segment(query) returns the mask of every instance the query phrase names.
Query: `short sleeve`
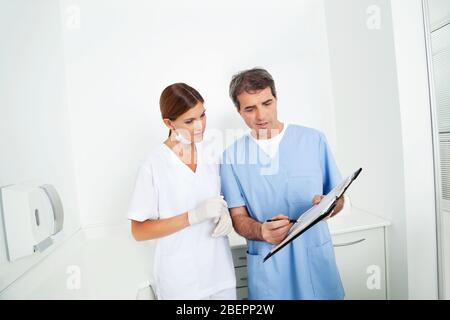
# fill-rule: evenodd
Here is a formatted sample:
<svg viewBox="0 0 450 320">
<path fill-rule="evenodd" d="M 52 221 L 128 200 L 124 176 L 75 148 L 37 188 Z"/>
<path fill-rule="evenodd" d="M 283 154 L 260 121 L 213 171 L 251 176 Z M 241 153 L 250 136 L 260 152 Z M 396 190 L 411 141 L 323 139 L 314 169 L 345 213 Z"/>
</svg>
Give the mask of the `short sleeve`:
<svg viewBox="0 0 450 320">
<path fill-rule="evenodd" d="M 226 161 L 226 153 L 224 153 L 223 158 L 222 164 L 220 166 L 221 191 L 227 204 L 229 208 L 233 208 L 245 206 L 244 196 L 243 198 L 241 191 L 238 181 L 232 166 L 229 161 Z"/>
<path fill-rule="evenodd" d="M 339 170 L 332 154 L 326 138 L 323 134 L 320 134 L 320 157 L 321 165 L 323 180 L 323 195 L 328 193 L 341 182 L 342 178 Z"/>
<path fill-rule="evenodd" d="M 134 192 L 133 192 L 127 215 L 128 219 L 139 221 L 141 222 L 147 220 L 155 220 L 159 218 L 157 196 L 157 191 L 154 184 L 154 178 L 151 169 L 141 166 L 138 172 L 135 184 Z"/>
</svg>

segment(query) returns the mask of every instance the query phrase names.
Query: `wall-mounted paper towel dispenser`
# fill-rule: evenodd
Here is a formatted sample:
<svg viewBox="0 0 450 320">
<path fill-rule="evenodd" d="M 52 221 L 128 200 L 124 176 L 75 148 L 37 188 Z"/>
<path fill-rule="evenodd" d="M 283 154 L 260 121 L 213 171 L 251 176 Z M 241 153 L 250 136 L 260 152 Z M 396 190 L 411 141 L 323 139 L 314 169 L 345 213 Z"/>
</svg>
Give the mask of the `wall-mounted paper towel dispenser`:
<svg viewBox="0 0 450 320">
<path fill-rule="evenodd" d="M 61 231 L 63 227 L 64 217 L 63 205 L 56 189 L 52 185 L 46 184 L 42 185 L 34 184 L 17 184 L 0 188 L 0 203 L 2 211 L 7 247 L 9 261 L 14 261 L 22 257 L 30 255 L 35 252 L 42 251 L 49 247 L 53 242 L 52 236 Z"/>
</svg>

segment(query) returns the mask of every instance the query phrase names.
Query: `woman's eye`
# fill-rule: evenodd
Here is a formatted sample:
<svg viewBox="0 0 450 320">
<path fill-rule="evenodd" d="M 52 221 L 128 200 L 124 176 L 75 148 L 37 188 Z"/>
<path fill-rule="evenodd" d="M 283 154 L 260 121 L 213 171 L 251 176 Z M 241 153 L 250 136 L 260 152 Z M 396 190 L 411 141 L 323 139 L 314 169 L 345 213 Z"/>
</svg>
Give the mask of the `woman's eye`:
<svg viewBox="0 0 450 320">
<path fill-rule="evenodd" d="M 191 120 L 187 120 L 189 121 L 185 121 L 185 124 L 190 124 L 194 121 Z"/>
<path fill-rule="evenodd" d="M 201 115 L 201 118 L 205 117 L 207 115 L 205 113 Z"/>
</svg>

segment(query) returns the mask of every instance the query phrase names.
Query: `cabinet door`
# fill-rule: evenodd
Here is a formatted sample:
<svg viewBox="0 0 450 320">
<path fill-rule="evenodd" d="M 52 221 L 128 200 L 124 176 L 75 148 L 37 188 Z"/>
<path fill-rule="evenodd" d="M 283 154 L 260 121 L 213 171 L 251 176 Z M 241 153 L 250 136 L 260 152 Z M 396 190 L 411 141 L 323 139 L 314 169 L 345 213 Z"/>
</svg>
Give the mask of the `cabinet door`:
<svg viewBox="0 0 450 320">
<path fill-rule="evenodd" d="M 345 291 L 346 295 L 345 299 L 386 299 L 386 277 L 384 228 L 378 228 L 355 232 L 346 233 L 333 236 L 333 241 L 335 252 L 336 260 Z"/>
<path fill-rule="evenodd" d="M 239 267 L 246 266 L 247 262 L 246 251 L 246 245 L 245 247 L 241 247 L 233 248 L 232 251 L 232 255 L 233 259 L 234 267 Z"/>
<path fill-rule="evenodd" d="M 246 287 L 240 287 L 242 288 L 237 288 L 236 292 L 237 294 L 237 300 L 248 300 L 248 288 Z"/>
<path fill-rule="evenodd" d="M 236 283 L 236 287 L 246 287 L 247 285 L 247 268 L 245 267 L 237 267 L 236 269 L 235 267 Z"/>
</svg>

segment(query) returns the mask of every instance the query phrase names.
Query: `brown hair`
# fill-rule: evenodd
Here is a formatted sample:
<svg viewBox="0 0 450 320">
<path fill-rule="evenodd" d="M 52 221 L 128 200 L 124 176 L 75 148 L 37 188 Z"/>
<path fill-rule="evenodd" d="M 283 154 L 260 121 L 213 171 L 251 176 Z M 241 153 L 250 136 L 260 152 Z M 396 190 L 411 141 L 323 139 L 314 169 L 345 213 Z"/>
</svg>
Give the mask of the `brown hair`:
<svg viewBox="0 0 450 320">
<path fill-rule="evenodd" d="M 238 73 L 233 76 L 229 88 L 229 93 L 230 97 L 238 110 L 240 109 L 239 102 L 237 98 L 242 92 L 253 93 L 260 90 L 270 87 L 272 94 L 276 99 L 277 96 L 274 81 L 272 77 L 267 70 L 260 68 L 252 68 L 254 69 L 245 70 Z"/>
<path fill-rule="evenodd" d="M 163 90 L 160 97 L 160 107 L 161 115 L 163 119 L 167 118 L 173 121 L 177 119 L 181 115 L 190 109 L 196 106 L 199 102 L 204 103 L 204 99 L 197 90 L 184 83 L 175 83 L 170 85 Z M 169 137 L 171 133 L 169 130 Z"/>
</svg>

